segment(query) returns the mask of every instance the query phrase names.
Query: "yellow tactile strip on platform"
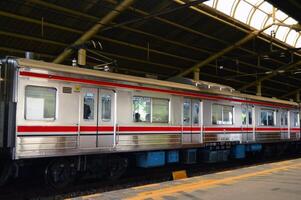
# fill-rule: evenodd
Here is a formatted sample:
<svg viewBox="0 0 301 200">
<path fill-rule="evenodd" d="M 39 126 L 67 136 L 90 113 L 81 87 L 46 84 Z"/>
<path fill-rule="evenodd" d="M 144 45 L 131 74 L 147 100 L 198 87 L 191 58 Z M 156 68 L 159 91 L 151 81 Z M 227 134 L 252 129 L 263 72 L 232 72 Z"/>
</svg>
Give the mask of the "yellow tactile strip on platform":
<svg viewBox="0 0 301 200">
<path fill-rule="evenodd" d="M 78 200 L 83 199 L 95 199 L 99 200 L 112 199 L 140 200 L 145 199 L 163 199 L 167 196 L 176 196 L 182 193 L 187 193 L 209 188 L 222 186 L 232 184 L 239 181 L 255 177 L 259 177 L 268 175 L 272 173 L 276 173 L 278 172 L 301 167 L 301 159 L 295 159 L 297 160 L 286 161 L 280 162 L 249 167 L 235 170 L 231 170 L 223 172 L 207 175 L 174 181 L 171 181 L 158 184 L 153 184 L 142 186 L 116 191 L 104 193 L 85 196 L 78 198 L 74 198 Z"/>
</svg>

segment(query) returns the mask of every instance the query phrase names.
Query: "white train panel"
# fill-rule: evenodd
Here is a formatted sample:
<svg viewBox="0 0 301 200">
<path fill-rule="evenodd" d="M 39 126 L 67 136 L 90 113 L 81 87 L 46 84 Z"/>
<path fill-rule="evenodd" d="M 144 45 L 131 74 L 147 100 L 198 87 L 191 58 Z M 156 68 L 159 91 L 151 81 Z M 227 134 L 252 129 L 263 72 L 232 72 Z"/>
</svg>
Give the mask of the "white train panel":
<svg viewBox="0 0 301 200">
<path fill-rule="evenodd" d="M 300 139 L 300 121 L 297 108 L 273 107 L 271 103 L 264 103 L 236 98 L 213 95 L 210 96 L 183 91 L 168 90 L 161 87 L 142 86 L 135 84 L 128 85 L 124 83 L 107 82 L 87 76 L 80 78 L 71 74 L 57 73 L 48 77 L 48 71 L 35 70 L 30 71 L 38 74 L 24 73 L 19 77 L 16 130 L 16 158 L 25 158 L 39 156 L 50 156 L 71 155 L 123 151 L 137 151 L 149 149 L 175 148 L 191 146 L 201 146 L 205 143 L 229 141 L 243 143 L 291 141 Z"/>
</svg>

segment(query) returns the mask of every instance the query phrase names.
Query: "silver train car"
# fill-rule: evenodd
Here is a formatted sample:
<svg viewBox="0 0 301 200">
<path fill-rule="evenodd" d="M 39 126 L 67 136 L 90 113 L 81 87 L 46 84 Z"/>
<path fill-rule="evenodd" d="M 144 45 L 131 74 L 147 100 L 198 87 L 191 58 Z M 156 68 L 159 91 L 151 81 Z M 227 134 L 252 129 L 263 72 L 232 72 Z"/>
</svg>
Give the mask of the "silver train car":
<svg viewBox="0 0 301 200">
<path fill-rule="evenodd" d="M 210 160 L 220 148 L 226 154 L 238 157 L 248 151 L 261 151 L 266 144 L 300 144 L 300 105 L 294 102 L 239 93 L 229 87 L 217 84 L 200 81 L 186 84 L 143 78 L 56 64 L 33 60 L 11 58 L 1 59 L 0 90 L 0 150 L 1 160 L 5 161 L 1 168 L 3 181 L 7 179 L 9 172 L 15 171 L 27 161 L 43 160 L 46 164 L 45 169 L 46 179 L 55 185 L 65 184 L 72 181 L 71 177 L 79 171 L 94 171 L 97 166 L 112 178 L 119 177 L 128 164 L 128 155 L 134 156 L 138 166 L 146 167 L 163 165 L 169 160 L 179 161 L 194 162 L 199 149 L 205 150 L 201 153 Z M 58 170 L 64 170 L 67 174 L 64 178 L 54 177 Z M 158 165 L 154 160 L 160 160 Z"/>
</svg>

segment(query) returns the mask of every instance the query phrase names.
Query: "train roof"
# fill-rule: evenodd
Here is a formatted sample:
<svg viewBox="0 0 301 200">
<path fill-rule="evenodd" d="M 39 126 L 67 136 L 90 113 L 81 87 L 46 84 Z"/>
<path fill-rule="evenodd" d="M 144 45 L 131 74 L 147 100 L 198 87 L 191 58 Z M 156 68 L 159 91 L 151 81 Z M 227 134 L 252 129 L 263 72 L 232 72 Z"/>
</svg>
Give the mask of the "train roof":
<svg viewBox="0 0 301 200">
<path fill-rule="evenodd" d="M 288 105 L 293 106 L 299 106 L 299 104 L 295 102 L 259 96 L 246 94 L 235 91 L 233 88 L 226 86 L 218 84 L 208 82 L 200 81 L 195 83 L 194 85 L 190 84 L 186 84 L 168 81 L 159 80 L 148 78 L 134 76 L 115 73 L 110 72 L 100 71 L 89 69 L 81 68 L 59 64 L 57 64 L 41 61 L 22 58 L 18 58 L 17 61 L 18 65 L 22 67 L 27 67 L 48 70 L 61 72 L 82 75 L 92 76 L 94 77 L 110 79 L 118 81 L 123 81 L 136 83 L 141 84 L 146 84 L 156 86 L 185 90 L 210 94 L 221 95 L 260 101 L 269 102 Z M 203 86 L 205 85 L 214 86 L 205 88 L 199 86 Z"/>
</svg>

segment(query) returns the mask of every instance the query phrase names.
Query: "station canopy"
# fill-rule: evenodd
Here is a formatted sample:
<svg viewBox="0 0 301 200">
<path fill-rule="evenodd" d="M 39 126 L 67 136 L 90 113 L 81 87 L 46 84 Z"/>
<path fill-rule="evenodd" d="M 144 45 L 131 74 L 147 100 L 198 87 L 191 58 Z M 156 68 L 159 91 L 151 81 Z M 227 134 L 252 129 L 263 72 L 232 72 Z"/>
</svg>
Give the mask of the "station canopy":
<svg viewBox="0 0 301 200">
<path fill-rule="evenodd" d="M 8 56 L 24 57 L 26 51 L 35 52 L 36 59 L 70 65 L 73 59 L 77 57 L 77 50 L 73 47 L 80 41 L 101 43 L 101 48 L 88 49 L 87 56 L 87 67 L 97 70 L 108 69 L 113 72 L 163 80 L 168 80 L 181 76 L 186 78 L 193 79 L 199 69 L 199 80 L 228 86 L 243 93 L 256 94 L 260 85 L 263 96 L 285 99 L 295 99 L 301 88 L 301 41 L 300 32 L 296 32 L 290 25 L 295 25 L 301 23 L 301 3 L 296 0 L 194 0 L 83 0 L 79 1 L 69 0 L 0 0 L 0 57 Z M 103 27 L 94 32 L 90 29 L 99 26 Z M 65 54 L 70 48 L 74 48 L 71 54 Z M 264 32 L 257 35 L 251 34 L 264 30 Z M 232 46 L 231 51 L 224 50 Z M 88 40 L 80 40 L 88 36 Z M 278 24 L 270 27 L 269 24 Z"/>
<path fill-rule="evenodd" d="M 279 9 L 274 7 L 271 3 L 263 0 L 210 0 L 203 3 L 233 18 L 238 20 L 243 23 L 248 25 L 253 28 L 259 30 L 264 28 L 276 22 L 283 23 L 289 25 L 297 24 L 298 22 L 294 18 L 290 17 L 285 13 Z M 286 43 L 293 47 L 300 48 L 301 46 L 301 40 L 300 33 L 288 27 L 274 25 L 263 32 L 270 35 L 275 33 L 275 37 L 281 41 Z"/>
</svg>

